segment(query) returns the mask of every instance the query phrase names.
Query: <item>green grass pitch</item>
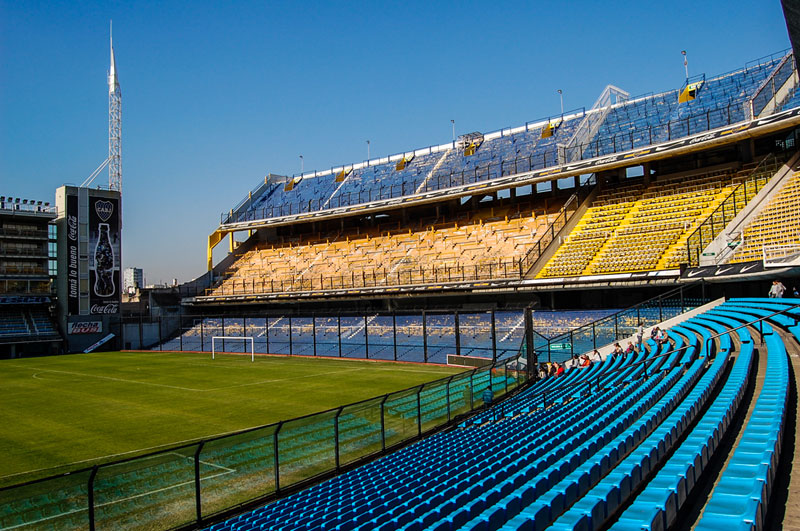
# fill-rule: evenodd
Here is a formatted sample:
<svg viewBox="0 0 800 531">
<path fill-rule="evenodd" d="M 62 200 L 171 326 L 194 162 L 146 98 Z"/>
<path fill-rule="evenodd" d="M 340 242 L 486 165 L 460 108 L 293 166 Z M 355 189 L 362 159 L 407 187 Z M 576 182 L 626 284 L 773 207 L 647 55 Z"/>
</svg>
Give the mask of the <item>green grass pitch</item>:
<svg viewBox="0 0 800 531">
<path fill-rule="evenodd" d="M 0 486 L 139 454 L 177 443 L 285 420 L 410 387 L 457 373 L 464 369 L 436 366 L 297 357 L 256 356 L 255 362 L 243 355 L 219 355 L 213 361 L 210 354 L 110 352 L 105 353 L 4 360 L 0 361 L 0 427 Z"/>
</svg>

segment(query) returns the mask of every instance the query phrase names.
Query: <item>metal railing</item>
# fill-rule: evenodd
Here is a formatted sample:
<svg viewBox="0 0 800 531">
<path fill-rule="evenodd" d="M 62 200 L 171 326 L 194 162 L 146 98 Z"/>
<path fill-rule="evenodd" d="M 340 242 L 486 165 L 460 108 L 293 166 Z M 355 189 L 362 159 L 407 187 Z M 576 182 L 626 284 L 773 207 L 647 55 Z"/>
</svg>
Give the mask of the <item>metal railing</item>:
<svg viewBox="0 0 800 531">
<path fill-rule="evenodd" d="M 686 248 L 686 257 L 689 265 L 694 267 L 700 265 L 700 259 L 702 251 L 717 238 L 728 225 L 762 188 L 784 163 L 787 158 L 786 153 L 779 156 L 771 153 L 761 161 L 752 171 L 743 182 L 733 189 L 726 199 L 707 217 L 687 239 Z"/>
<path fill-rule="evenodd" d="M 438 173 L 426 182 L 422 192 L 452 188 L 480 182 L 485 182 L 505 176 L 525 173 L 559 165 L 559 155 L 564 160 L 577 161 L 606 156 L 686 137 L 713 129 L 741 122 L 747 119 L 745 108 L 750 109 L 747 102 L 738 102 L 704 110 L 655 125 L 640 127 L 632 131 L 598 137 L 588 142 L 569 147 L 555 146 L 542 153 L 510 158 L 459 171 L 451 170 L 447 173 Z M 231 216 L 230 212 L 221 214 L 222 224 L 275 218 L 363 204 L 375 201 L 392 199 L 415 194 L 417 183 L 405 182 L 353 192 L 341 192 L 330 199 L 322 198 L 299 202 L 284 201 L 279 205 L 250 210 Z"/>
<path fill-rule="evenodd" d="M 772 75 L 768 77 L 756 91 L 750 100 L 751 114 L 752 118 L 758 117 L 783 86 L 796 70 L 793 53 L 789 53 L 783 59 Z"/>
<path fill-rule="evenodd" d="M 521 258 L 489 260 L 482 260 L 476 263 L 460 265 L 430 266 L 417 265 L 404 259 L 399 266 L 352 271 L 348 274 L 309 276 L 302 278 L 259 279 L 255 278 L 224 279 L 216 286 L 205 290 L 205 296 L 223 296 L 305 291 L 316 291 L 361 288 L 387 287 L 449 282 L 469 282 L 489 280 L 515 280 L 522 279 L 554 239 L 557 234 L 572 218 L 596 182 L 593 176 L 579 185 L 541 235 Z"/>
<path fill-rule="evenodd" d="M 607 370 L 590 381 L 583 381 L 564 384 L 551 387 L 546 390 L 516 396 L 503 402 L 498 408 L 501 417 L 509 410 L 513 411 L 515 406 L 522 400 L 529 402 L 541 401 L 543 407 L 548 407 L 547 397 L 557 395 L 559 391 L 563 391 L 579 387 L 588 387 L 589 391 L 593 389 L 602 390 L 601 378 L 605 378 L 612 374 L 628 371 L 640 365 L 643 369 L 639 377 L 649 378 L 659 372 L 669 371 L 672 367 L 667 367 L 648 373 L 648 365 L 652 365 L 656 360 L 684 352 L 690 345 L 684 345 L 678 348 L 672 348 L 660 354 L 648 356 L 641 361 L 631 363 L 619 368 Z M 800 305 L 796 305 L 774 312 L 767 316 L 752 320 L 743 324 L 709 336 L 704 341 L 703 347 L 708 359 L 712 351 L 712 345 L 714 340 L 725 335 L 729 335 L 741 329 L 758 325 L 758 328 L 762 343 L 764 338 L 763 323 L 777 315 L 786 314 L 794 310 L 800 309 Z M 796 321 L 800 319 L 797 315 L 790 315 Z"/>
<path fill-rule="evenodd" d="M 576 354 L 581 354 L 595 349 L 600 345 L 607 345 L 628 337 L 634 336 L 640 322 L 646 328 L 665 321 L 707 302 L 705 294 L 705 282 L 700 280 L 695 282 L 683 285 L 631 307 L 546 340 L 535 346 L 540 361 L 564 361 Z"/>
<path fill-rule="evenodd" d="M 457 140 L 446 144 L 433 145 L 358 163 L 338 166 L 322 171 L 308 172 L 285 177 L 284 182 L 313 177 L 334 176 L 343 171 L 366 168 L 379 165 L 393 163 L 412 153 L 415 157 L 437 153 L 442 153 L 451 149 L 456 149 Z M 511 136 L 521 130 L 525 132 L 538 131 L 545 124 L 554 123 L 567 119 L 576 119 L 582 117 L 587 113 L 585 107 L 579 107 L 560 114 L 547 116 L 540 119 L 525 122 L 524 126 L 505 128 L 483 134 L 486 136 L 493 136 L 499 133 L 500 137 Z M 275 209 L 270 208 L 269 212 L 287 212 L 280 214 L 254 218 L 241 211 L 242 207 L 250 203 L 263 192 L 267 179 L 264 183 L 260 183 L 230 211 L 221 213 L 220 219 L 222 224 L 257 219 L 266 219 L 288 215 L 292 215 L 292 207 Z M 318 205 L 322 209 L 329 209 L 345 206 L 339 198 L 335 201 L 336 207 L 329 203 L 329 199 L 324 198 L 312 204 Z M 402 183 L 401 188 L 412 193 L 416 192 L 417 183 Z M 348 194 L 349 200 L 356 196 L 360 202 L 366 197 L 372 197 L 371 193 L 365 195 L 361 194 Z M 299 209 L 304 203 L 295 202 L 294 214 L 301 213 Z M 386 194 L 378 193 L 375 198 L 382 197 Z"/>
<path fill-rule="evenodd" d="M 407 389 L 310 415 L 211 438 L 206 438 L 128 459 L 105 463 L 26 483 L 0 489 L 0 528 L 34 526 L 65 529 L 127 528 L 167 529 L 204 525 L 213 517 L 255 501 L 266 501 L 382 455 L 458 420 L 483 407 L 482 393 L 488 385 L 492 387 L 495 397 L 503 397 L 525 384 L 529 377 L 519 355 L 494 364 Z"/>
<path fill-rule="evenodd" d="M 551 243 L 555 240 L 556 236 L 569 222 L 575 213 L 579 210 L 582 203 L 590 193 L 589 187 L 596 184 L 596 179 L 593 174 L 592 177 L 578 187 L 575 193 L 571 196 L 560 210 L 556 217 L 551 221 L 545 231 L 537 240 L 520 260 L 520 265 L 521 279 L 525 276 L 539 259 Z"/>
<path fill-rule="evenodd" d="M 327 274 L 305 278 L 255 279 L 257 278 L 243 279 L 231 278 L 215 288 L 205 289 L 206 296 L 225 296 L 247 294 L 260 294 L 305 291 L 315 291 L 380 287 L 387 288 L 399 286 L 436 283 L 481 281 L 486 280 L 520 279 L 524 273 L 520 261 L 512 259 L 508 260 L 482 260 L 477 263 L 466 265 L 423 266 L 406 265 L 395 268 L 384 268 L 364 269 L 336 275 Z"/>
</svg>

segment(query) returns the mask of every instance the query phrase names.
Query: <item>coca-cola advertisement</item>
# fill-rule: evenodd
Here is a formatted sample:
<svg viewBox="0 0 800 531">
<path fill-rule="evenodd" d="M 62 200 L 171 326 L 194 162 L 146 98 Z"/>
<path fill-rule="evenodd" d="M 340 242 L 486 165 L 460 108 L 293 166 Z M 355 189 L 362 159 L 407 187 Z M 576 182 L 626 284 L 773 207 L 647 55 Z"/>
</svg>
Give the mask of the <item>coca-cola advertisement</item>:
<svg viewBox="0 0 800 531">
<path fill-rule="evenodd" d="M 114 314 L 119 313 L 121 288 L 121 259 L 119 201 L 115 198 L 89 197 L 89 258 L 90 284 L 89 288 L 90 298 L 90 314 Z"/>
<path fill-rule="evenodd" d="M 73 315 L 78 315 L 80 306 L 79 279 L 79 256 L 78 233 L 78 199 L 77 195 L 69 195 L 66 199 L 66 222 L 67 244 L 66 249 L 67 271 L 67 302 L 68 314 Z"/>
</svg>

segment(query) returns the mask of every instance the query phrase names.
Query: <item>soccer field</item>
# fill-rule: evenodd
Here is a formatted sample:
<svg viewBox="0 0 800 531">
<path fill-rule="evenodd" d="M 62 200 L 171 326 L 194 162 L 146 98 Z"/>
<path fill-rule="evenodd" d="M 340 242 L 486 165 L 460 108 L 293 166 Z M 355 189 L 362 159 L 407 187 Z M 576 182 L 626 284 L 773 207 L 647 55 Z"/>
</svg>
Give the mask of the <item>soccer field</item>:
<svg viewBox="0 0 800 531">
<path fill-rule="evenodd" d="M 219 355 L 212 361 L 210 354 L 112 352 L 108 353 L 1 360 L 0 411 L 0 485 L 6 485 L 100 462 L 115 460 L 180 442 L 285 420 L 399 390 L 457 373 L 464 369 L 425 365 L 307 358 L 261 356 L 252 363 L 248 355 Z"/>
</svg>

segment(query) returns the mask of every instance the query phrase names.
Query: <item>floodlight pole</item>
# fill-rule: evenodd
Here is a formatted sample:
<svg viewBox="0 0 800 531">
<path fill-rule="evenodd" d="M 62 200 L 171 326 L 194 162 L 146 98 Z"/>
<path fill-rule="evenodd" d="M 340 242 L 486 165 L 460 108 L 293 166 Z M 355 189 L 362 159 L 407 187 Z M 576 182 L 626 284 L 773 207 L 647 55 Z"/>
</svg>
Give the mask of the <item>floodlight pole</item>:
<svg viewBox="0 0 800 531">
<path fill-rule="evenodd" d="M 561 114 L 563 118 L 564 112 L 563 93 L 561 89 L 558 89 L 557 91 L 559 95 L 560 99 L 560 102 Z"/>
<path fill-rule="evenodd" d="M 366 140 L 367 150 L 367 161 L 371 160 L 370 159 L 370 140 Z"/>
<path fill-rule="evenodd" d="M 452 138 L 454 145 L 455 143 L 455 130 L 454 119 L 451 119 L 452 131 Z"/>
<path fill-rule="evenodd" d="M 117 191 L 121 193 L 122 187 L 121 142 L 121 90 L 116 67 L 113 45 L 113 38 L 111 34 L 111 22 L 110 25 L 110 68 L 108 74 L 109 100 L 109 148 L 108 153 L 109 189 Z"/>
<path fill-rule="evenodd" d="M 301 161 L 301 176 L 304 172 L 304 159 L 303 155 L 299 155 L 299 157 Z"/>
<path fill-rule="evenodd" d="M 684 49 L 681 53 L 683 55 L 684 61 L 685 73 L 686 81 L 688 82 L 689 77 L 688 70 L 688 62 L 687 53 Z"/>
</svg>

